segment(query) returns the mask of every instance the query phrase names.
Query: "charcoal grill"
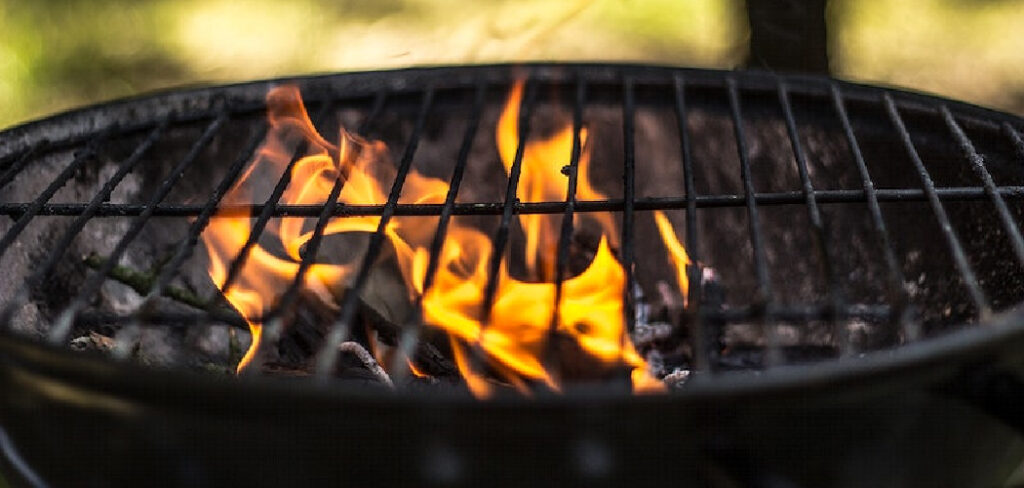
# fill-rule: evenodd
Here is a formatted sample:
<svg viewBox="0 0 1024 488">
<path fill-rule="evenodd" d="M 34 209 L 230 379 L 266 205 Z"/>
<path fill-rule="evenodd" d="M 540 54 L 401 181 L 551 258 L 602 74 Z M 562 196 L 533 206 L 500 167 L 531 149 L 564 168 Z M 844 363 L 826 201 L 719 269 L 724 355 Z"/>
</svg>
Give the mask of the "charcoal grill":
<svg viewBox="0 0 1024 488">
<path fill-rule="evenodd" d="M 1024 182 L 1024 121 L 1013 116 L 930 96 L 811 77 L 621 65 L 541 65 L 417 69 L 334 75 L 167 92 L 73 111 L 0 132 L 2 306 L 0 325 L 0 441 L 6 475 L 26 484 L 91 486 L 146 483 L 192 486 L 308 482 L 378 485 L 565 484 L 627 485 L 669 481 L 704 486 L 859 486 L 880 480 L 892 486 L 991 486 L 1006 478 L 1024 453 L 1021 379 L 1024 339 L 1024 241 L 1019 230 Z M 398 176 L 386 203 L 361 206 L 338 205 L 336 192 L 322 205 L 280 205 L 288 177 L 281 178 L 266 202 L 232 209 L 252 215 L 255 236 L 274 218 L 316 218 L 318 230 L 305 256 L 314 256 L 328 218 L 430 216 L 437 228 L 430 261 L 433 269 L 448 222 L 464 216 L 492 217 L 494 249 L 507 249 L 517 214 L 615 213 L 621 232 L 620 259 L 627 264 L 627 325 L 637 327 L 646 273 L 657 273 L 647 248 L 650 210 L 674 212 L 692 258 L 690 306 L 680 336 L 694 347 L 685 365 L 690 380 L 668 395 L 630 396 L 619 383 L 581 387 L 564 395 L 504 396 L 481 402 L 460 391 L 383 391 L 342 382 L 202 374 L 178 352 L 156 367 L 137 364 L 128 344 L 144 330 L 186 331 L 221 323 L 244 327 L 236 318 L 161 304 L 188 272 L 199 236 L 267 132 L 264 97 L 270 86 L 296 82 L 324 134 L 343 124 L 387 141 L 398 156 Z M 608 200 L 521 202 L 517 196 L 518 165 L 496 194 L 456 201 L 480 179 L 473 153 L 514 78 L 528 78 L 519 131 L 528 140 L 533 111 L 560 106 L 571 118 L 576 138 L 566 185 L 575 188 L 581 126 L 606 130 L 594 148 L 611 162 L 603 171 Z M 399 204 L 403 182 L 423 145 L 436 138 L 449 140 L 429 156 L 445 162 L 452 189 L 442 205 Z M 168 256 L 133 293 L 109 283 L 162 245 Z M 321 348 L 328 350 L 352 332 L 358 294 L 348 292 Z M 119 337 L 108 355 L 71 352 L 68 340 L 93 329 Z M 383 224 L 371 238 L 351 289 L 363 288 L 384 244 Z M 271 325 L 296 298 L 299 278 L 265 319 Z M 564 262 L 573 226 L 563 224 L 558 262 Z M 339 359 L 326 352 L 315 369 L 323 377 Z M 414 348 L 415 333 L 395 332 Z M 103 251 L 84 260 L 83 248 Z M 496 259 L 487 291 L 493 296 Z"/>
</svg>

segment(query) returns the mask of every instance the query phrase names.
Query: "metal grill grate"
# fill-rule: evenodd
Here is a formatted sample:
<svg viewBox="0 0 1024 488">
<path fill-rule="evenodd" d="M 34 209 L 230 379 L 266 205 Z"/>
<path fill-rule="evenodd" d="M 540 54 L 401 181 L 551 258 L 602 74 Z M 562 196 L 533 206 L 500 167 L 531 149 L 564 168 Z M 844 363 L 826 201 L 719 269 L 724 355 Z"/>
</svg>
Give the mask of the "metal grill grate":
<svg viewBox="0 0 1024 488">
<path fill-rule="evenodd" d="M 927 205 L 928 212 L 915 214 L 935 220 L 956 276 L 930 278 L 957 281 L 969 297 L 970 323 L 987 321 L 994 310 L 977 267 L 976 245 L 964 245 L 964 235 L 975 231 L 950 214 L 949 205 L 983 202 L 993 210 L 1012 257 L 1024 267 L 1024 242 L 1020 230 L 1024 152 L 1019 119 L 954 102 L 815 78 L 615 66 L 535 66 L 530 69 L 519 117 L 520 141 L 502 200 L 471 203 L 457 201 L 485 113 L 510 85 L 514 71 L 507 67 L 454 68 L 346 75 L 300 80 L 317 126 L 322 128 L 339 107 L 363 107 L 365 115 L 358 133 L 368 131 L 395 106 L 405 106 L 412 126 L 398 159 L 398 171 L 386 203 L 358 206 L 339 204 L 340 179 L 322 205 L 286 205 L 278 202 L 290 182 L 291 167 L 306 151 L 301 146 L 263 204 L 221 206 L 220 202 L 268 133 L 261 102 L 266 83 L 224 88 L 91 109 L 0 133 L 0 191 L 51 154 L 74 154 L 34 201 L 0 201 L 0 213 L 11 219 L 0 239 L 0 259 L 16 246 L 40 246 L 37 268 L 1 301 L 0 322 L 5 328 L 62 265 L 77 258 L 65 254 L 90 221 L 115 218 L 128 223 L 111 251 L 53 315 L 48 341 L 65 345 L 74 327 L 111 323 L 127 331 L 153 326 L 227 323 L 245 327 L 239 318 L 210 312 L 166 312 L 156 305 L 190 258 L 200 236 L 216 211 L 253 216 L 250 238 L 229 268 L 225 291 L 233 285 L 251 250 L 272 218 L 315 217 L 316 225 L 295 278 L 273 310 L 262 318 L 268 343 L 277 341 L 284 328 L 284 311 L 294 304 L 305 276 L 316 257 L 329 219 L 373 215 L 381 220 L 319 351 L 314 371 L 322 377 L 332 371 L 339 357 L 338 345 L 351 335 L 359 295 L 384 247 L 387 222 L 397 216 L 437 216 L 424 290 L 431 288 L 448 225 L 454 215 L 489 215 L 498 217 L 484 303 L 490 309 L 516 214 L 562 215 L 556 260 L 557 294 L 566 276 L 575 213 L 612 212 L 621 217 L 620 259 L 626 272 L 626 319 L 629 330 L 635 330 L 637 215 L 653 210 L 685 211 L 685 242 L 692 259 L 716 267 L 701 242 L 707 211 L 719 208 L 745 211 L 746 237 L 751 259 L 741 267 L 754 279 L 753 292 L 736 302 L 715 303 L 714 290 L 693 286 L 688 311 L 695 346 L 691 366 L 696 371 L 717 371 L 723 330 L 731 324 L 757 324 L 765 344 L 764 366 L 788 363 L 778 333 L 778 324 L 831 323 L 840 357 L 861 353 L 845 324 L 854 319 L 890 328 L 900 338 L 889 346 L 927 337 L 920 313 L 925 306 L 907 292 L 906 257 L 893 238 L 904 231 L 887 221 L 886 207 Z M 530 140 L 532 113 L 542 103 L 542 88 L 567 95 L 574 136 L 564 201 L 520 202 L 517 193 L 525 142 Z M 188 221 L 187 230 L 139 304 L 127 314 L 92 311 L 89 305 L 148 222 L 163 220 Z M 398 203 L 430 116 L 439 104 L 458 106 L 466 120 L 443 205 Z M 780 300 L 769 257 L 770 237 L 764 229 L 766 208 L 801 207 L 806 214 L 807 226 L 793 231 L 806 234 L 825 292 L 798 302 Z M 597 104 L 622 108 L 621 198 L 593 201 L 576 201 L 577 174 L 588 107 Z M 672 196 L 638 196 L 637 166 L 646 162 L 637 158 L 638 109 L 668 107 L 673 117 L 685 192 Z M 852 206 L 866 211 L 871 242 L 877 242 L 882 277 L 875 285 L 885 298 L 854 303 L 837 259 L 848 250 L 830 234 L 829 206 Z M 696 99 L 702 110 L 718 106 L 731 123 L 732 134 L 718 134 L 736 147 L 741 191 L 698 193 L 699 169 L 719 163 L 695 158 L 688 121 Z M 769 106 L 771 114 L 757 116 L 780 124 L 783 135 L 772 144 L 787 147 L 800 186 L 782 191 L 759 191 L 755 183 L 753 143 L 746 111 L 748 100 L 760 111 Z M 143 203 L 110 203 L 111 195 L 124 178 L 158 156 L 152 152 L 170 133 L 198 125 L 202 128 Z M 837 127 L 833 134 L 847 146 L 858 188 L 822 188 L 814 180 L 815 166 L 799 122 Z M 112 139 L 139 141 L 87 202 L 54 202 L 54 195 L 96 160 L 97 153 Z M 864 135 L 900 146 L 911 164 L 902 170 L 917 177 L 919 185 L 879 186 L 861 140 Z M 918 147 L 935 142 L 928 138 L 944 138 L 956 144 L 963 169 L 977 177 L 978 185 L 939 186 Z M 196 203 L 166 203 L 167 197 L 196 163 L 229 165 L 222 179 Z M 220 161 L 208 153 L 225 128 L 247 125 L 249 135 L 240 152 Z M 23 231 L 35 221 L 48 218 L 68 219 L 61 233 L 50 242 L 23 242 Z M 414 315 L 403 327 L 398 347 L 411 352 L 419 339 L 422 318 L 416 302 Z M 1016 185 L 997 182 L 985 157 L 1011 162 L 999 171 L 1018 175 Z M 860 114 L 883 113 L 890 127 L 869 126 L 847 112 L 853 105 Z M 122 333 L 114 354 L 129 356 L 131 333 Z M 701 268 L 689 268 L 690 282 L 701 283 Z M 910 125 L 927 127 L 916 135 Z M 984 139 L 985 155 L 975 140 Z"/>
</svg>

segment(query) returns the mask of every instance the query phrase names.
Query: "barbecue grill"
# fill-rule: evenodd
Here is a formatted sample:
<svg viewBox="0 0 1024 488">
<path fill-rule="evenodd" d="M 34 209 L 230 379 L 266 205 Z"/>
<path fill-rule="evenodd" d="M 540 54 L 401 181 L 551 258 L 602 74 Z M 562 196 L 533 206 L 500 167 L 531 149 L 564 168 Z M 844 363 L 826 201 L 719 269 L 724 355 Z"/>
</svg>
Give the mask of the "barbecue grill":
<svg viewBox="0 0 1024 488">
<path fill-rule="evenodd" d="M 674 482 L 705 486 L 859 486 L 880 480 L 893 486 L 990 486 L 1005 480 L 1022 456 L 1021 371 L 1024 341 L 1024 239 L 1020 232 L 1024 186 L 1024 121 L 1013 116 L 930 96 L 815 77 L 620 65 L 536 65 L 415 69 L 322 76 L 167 92 L 73 111 L 0 132 L 0 230 L 0 308 L 0 443 L 6 473 L 29 485 L 101 485 L 153 483 L 190 486 L 310 482 L 373 485 L 518 484 L 520 478 L 547 485 Z M 665 339 L 689 346 L 673 367 L 688 378 L 664 394 L 633 396 L 616 380 L 567 387 L 565 394 L 501 395 L 481 402 L 460 389 L 398 382 L 394 393 L 367 379 L 331 379 L 345 358 L 336 346 L 358 332 L 361 298 L 384 251 L 388 220 L 427 216 L 434 229 L 427 289 L 450 221 L 469 218 L 486 222 L 497 257 L 491 264 L 484 307 L 493 306 L 497 270 L 516 235 L 516 215 L 562 215 L 556 282 L 567 280 L 573 216 L 605 212 L 614 215 L 621 232 L 617 258 L 625 264 L 626 327 L 635 337 L 650 321 L 646 297 L 665 262 L 650 245 L 654 209 L 673 216 L 691 258 L 688 305 Z M 295 279 L 262 321 L 268 342 L 296 348 L 285 324 L 332 219 L 380 216 L 332 321 L 314 345 L 309 379 L 202 372 L 237 360 L 207 344 L 224 344 L 228 328 L 246 330 L 245 320 L 212 304 L 221 292 L 208 282 L 197 245 L 207 224 L 226 211 L 253 217 L 244 257 L 273 219 L 306 217 L 316 224 Z M 221 202 L 267 134 L 265 94 L 284 82 L 298 85 L 322 134 L 343 127 L 385 141 L 396 154 L 396 177 L 385 202 L 344 206 L 335 190 L 323 204 L 281 204 L 291 173 L 270 184 L 266 201 L 247 206 Z M 574 141 L 564 201 L 522 201 L 517 191 L 524 142 L 543 127 L 534 114 L 561 109 L 572 122 Z M 505 94 L 518 76 L 527 79 L 519 120 L 520 146 L 509 177 L 496 182 L 482 166 L 482 147 Z M 416 164 L 446 176 L 450 189 L 442 204 L 401 203 L 403 181 Z M 611 197 L 598 201 L 575 198 L 583 126 L 594 132 L 595 176 Z M 426 355 L 416 314 L 389 332 L 396 347 Z M 71 351 L 84 343 L 105 353 Z M 182 305 L 205 292 L 210 300 Z"/>
</svg>

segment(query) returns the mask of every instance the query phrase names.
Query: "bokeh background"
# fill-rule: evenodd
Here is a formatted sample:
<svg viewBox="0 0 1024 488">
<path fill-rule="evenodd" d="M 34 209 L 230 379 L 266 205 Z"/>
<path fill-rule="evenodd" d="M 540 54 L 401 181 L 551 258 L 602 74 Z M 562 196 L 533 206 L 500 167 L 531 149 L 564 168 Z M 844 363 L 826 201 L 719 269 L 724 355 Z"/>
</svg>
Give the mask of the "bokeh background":
<svg viewBox="0 0 1024 488">
<path fill-rule="evenodd" d="M 750 30 L 743 0 L 521 0 L 468 2 L 453 0 L 291 0 L 0 0 L 0 128 L 77 106 L 158 89 L 298 74 L 432 64 L 540 60 L 611 60 L 722 68 L 742 67 L 748 61 Z M 889 84 L 935 93 L 1017 113 L 1024 113 L 1024 0 L 830 0 L 826 14 L 831 73 L 845 79 Z"/>
</svg>

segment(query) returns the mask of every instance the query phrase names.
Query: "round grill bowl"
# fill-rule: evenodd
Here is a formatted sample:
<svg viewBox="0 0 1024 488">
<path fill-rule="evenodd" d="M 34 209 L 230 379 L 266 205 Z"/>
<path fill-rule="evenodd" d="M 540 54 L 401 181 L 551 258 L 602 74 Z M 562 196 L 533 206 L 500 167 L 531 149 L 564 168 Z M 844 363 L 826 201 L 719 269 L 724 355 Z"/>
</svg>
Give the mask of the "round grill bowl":
<svg viewBox="0 0 1024 488">
<path fill-rule="evenodd" d="M 0 326 L 0 446 L 4 456 L 3 473 L 17 483 L 86 486 L 155 484 L 177 486 L 353 483 L 360 486 L 566 485 L 801 486 L 994 486 L 1006 480 L 1024 455 L 1020 406 L 1024 313 L 1018 310 L 1023 272 L 1016 258 L 1012 223 L 1019 225 L 1023 159 L 1020 118 L 934 97 L 813 78 L 617 65 L 537 65 L 440 68 L 335 75 L 168 92 L 69 112 L 0 132 L 0 171 L 39 171 L 43 187 L 105 129 L 131 149 L 167 116 L 173 117 L 166 138 L 184 154 L 210 121 L 230 112 L 211 144 L 208 166 L 239 148 L 250 128 L 235 121 L 260 119 L 267 89 L 286 80 L 298 83 L 310 105 L 330 98 L 368 111 L 382 91 L 397 108 L 391 124 L 407 131 L 401 106 L 416 107 L 425 87 L 435 90 L 437 107 L 458 106 L 480 83 L 491 85 L 495 106 L 517 73 L 570 93 L 585 79 L 588 106 L 610 105 L 613 113 L 635 113 L 635 142 L 613 145 L 612 160 L 635 159 L 637 199 L 630 204 L 614 193 L 605 210 L 642 214 L 654 207 L 698 212 L 700 260 L 718 273 L 729 299 L 700 319 L 726 336 L 751 324 L 848 331 L 829 335 L 837 356 L 784 364 L 698 370 L 678 392 L 636 397 L 614 388 L 594 387 L 532 398 L 504 397 L 481 402 L 461 392 L 386 391 L 330 382 L 199 374 L 173 365 L 150 367 L 52 345 L 25 327 L 24 312 L 7 316 Z M 71 177 L 70 190 L 33 207 L 38 190 L 15 178 L 0 207 L 10 217 L 0 229 L 8 233 L 28 214 L 31 221 L 4 252 L 3 301 L 12 301 L 29 274 L 31 260 L 45 261 L 53 241 L 93 196 L 75 183 L 107 176 L 100 155 Z M 645 194 L 648 135 L 679 107 L 681 89 L 690 140 L 670 139 L 677 153 L 691 151 L 697 193 Z M 151 169 L 144 160 L 137 170 L 140 198 L 102 205 L 94 219 L 129 220 L 143 214 L 146 198 L 165 178 L 169 165 Z M 209 187 L 214 171 L 184 178 L 181 189 L 153 211 L 154 222 L 178 219 L 187 231 L 189 196 Z M 814 189 L 802 186 L 778 93 L 781 83 L 788 91 Z M 875 198 L 903 279 L 904 297 L 887 287 L 888 271 L 871 216 Z M 43 323 L 54 321 L 74 296 L 66 288 L 79 279 L 41 286 L 47 297 L 34 306 Z M 809 194 L 822 209 L 826 256 L 806 257 L 814 230 L 807 222 Z M 900 131 L 888 122 L 887 102 L 896 108 L 932 186 L 922 181 Z M 716 131 L 740 157 L 726 164 L 704 149 Z M 752 233 L 760 233 L 772 299 L 754 300 L 764 288 Z M 714 118 L 741 120 L 743 145 L 717 129 Z M 86 275 L 77 246 L 56 273 Z M 831 153 L 845 154 L 843 173 L 828 173 Z M 859 156 L 875 179 L 867 190 L 855 164 Z M 823 259 L 834 263 L 834 282 L 819 271 Z M 751 205 L 759 210 L 758 231 L 747 224 Z M 966 151 L 944 113 L 973 145 Z M 947 235 L 934 203 L 942 207 L 952 233 Z M 764 146 L 780 146 L 790 155 L 781 159 Z M 714 179 L 737 168 L 733 183 Z M 971 151 L 981 159 L 984 171 L 978 173 Z M 829 294 L 829 283 L 838 283 L 842 294 Z M 849 141 L 843 119 L 860 142 Z M 762 334 L 751 343 L 767 350 Z M 645 285 L 639 257 L 637 282 Z M 146 228 L 140 239 L 160 235 Z M 970 273 L 963 273 L 957 245 Z M 849 114 L 836 113 L 836 98 Z M 787 164 L 791 175 L 775 177 Z"/>
</svg>

